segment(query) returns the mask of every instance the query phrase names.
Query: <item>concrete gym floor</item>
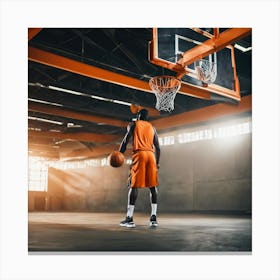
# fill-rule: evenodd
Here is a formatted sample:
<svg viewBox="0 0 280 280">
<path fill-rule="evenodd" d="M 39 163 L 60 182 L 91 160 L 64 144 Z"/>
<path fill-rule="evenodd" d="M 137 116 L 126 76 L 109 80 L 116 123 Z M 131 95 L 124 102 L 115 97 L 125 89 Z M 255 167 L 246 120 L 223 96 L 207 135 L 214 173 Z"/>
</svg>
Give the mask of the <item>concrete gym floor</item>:
<svg viewBox="0 0 280 280">
<path fill-rule="evenodd" d="M 242 252 L 251 253 L 252 244 L 251 240 L 252 236 L 251 220 L 251 216 L 237 215 L 193 214 L 158 214 L 158 220 L 159 226 L 156 228 L 149 228 L 149 214 L 135 213 L 134 220 L 136 228 L 124 228 L 119 226 L 119 222 L 124 219 L 124 213 L 99 213 L 55 212 L 30 212 L 28 217 L 29 221 L 28 236 L 28 246 L 29 252 L 133 252 L 188 252 L 192 253 L 199 252 L 211 253 L 218 252 Z"/>
</svg>

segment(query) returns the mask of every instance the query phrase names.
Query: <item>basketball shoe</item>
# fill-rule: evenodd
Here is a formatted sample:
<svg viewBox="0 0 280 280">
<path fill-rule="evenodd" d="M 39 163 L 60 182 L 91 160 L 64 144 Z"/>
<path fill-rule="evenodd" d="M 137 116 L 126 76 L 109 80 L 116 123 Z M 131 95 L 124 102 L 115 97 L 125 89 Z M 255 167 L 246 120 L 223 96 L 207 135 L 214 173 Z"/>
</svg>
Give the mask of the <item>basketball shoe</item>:
<svg viewBox="0 0 280 280">
<path fill-rule="evenodd" d="M 133 217 L 128 217 L 128 215 L 124 221 L 120 222 L 120 226 L 125 227 L 126 227 L 130 228 L 135 227 L 135 223 L 133 221 Z"/>
<path fill-rule="evenodd" d="M 153 227 L 157 227 L 158 225 L 156 217 L 156 215 L 152 215 L 150 218 L 150 226 Z"/>
</svg>

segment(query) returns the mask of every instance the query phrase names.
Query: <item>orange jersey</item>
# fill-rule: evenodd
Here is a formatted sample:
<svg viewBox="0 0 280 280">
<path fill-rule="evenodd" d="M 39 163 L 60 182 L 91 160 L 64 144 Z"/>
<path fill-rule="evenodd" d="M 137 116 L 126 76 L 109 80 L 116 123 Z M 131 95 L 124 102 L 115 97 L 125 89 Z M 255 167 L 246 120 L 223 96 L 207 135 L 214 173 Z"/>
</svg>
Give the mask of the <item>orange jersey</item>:
<svg viewBox="0 0 280 280">
<path fill-rule="evenodd" d="M 154 131 L 153 127 L 149 122 L 141 120 L 135 121 L 135 125 L 133 137 L 133 150 L 134 152 L 139 151 L 154 151 L 153 148 Z"/>
<path fill-rule="evenodd" d="M 155 133 L 153 126 L 149 122 L 141 120 L 137 120 L 135 124 L 133 135 L 133 153 L 130 177 L 130 186 L 139 188 L 144 187 L 154 187 L 158 185 L 158 178 L 156 162 L 153 146 L 154 137 Z"/>
</svg>

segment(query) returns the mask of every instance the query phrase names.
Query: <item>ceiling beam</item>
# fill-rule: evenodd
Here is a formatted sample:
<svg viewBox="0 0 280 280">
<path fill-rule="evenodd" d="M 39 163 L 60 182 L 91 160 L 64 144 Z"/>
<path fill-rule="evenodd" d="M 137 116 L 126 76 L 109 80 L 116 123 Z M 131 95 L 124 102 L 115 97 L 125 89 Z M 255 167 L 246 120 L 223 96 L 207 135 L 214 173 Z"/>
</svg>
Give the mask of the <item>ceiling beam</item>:
<svg viewBox="0 0 280 280">
<path fill-rule="evenodd" d="M 175 128 L 181 126 L 183 126 L 201 122 L 213 120 L 219 118 L 251 111 L 252 109 L 252 99 L 251 95 L 242 98 L 240 102 L 236 105 L 232 104 L 218 104 L 190 111 L 172 116 L 165 118 L 158 119 L 151 122 L 155 127 L 158 131 L 166 129 Z"/>
<path fill-rule="evenodd" d="M 203 99 L 210 100 L 211 98 L 211 94 L 209 91 L 202 89 L 198 86 L 189 84 L 182 81 L 180 89 L 178 93 L 182 93 L 182 92 L 186 93 L 187 91 L 187 95 L 198 98 Z"/>
<path fill-rule="evenodd" d="M 42 29 L 43 28 L 28 28 L 28 41 L 29 41 L 37 35 Z"/>
<path fill-rule="evenodd" d="M 101 117 L 79 112 L 61 107 L 50 105 L 43 104 L 31 101 L 28 101 L 28 110 L 31 111 L 49 114 L 52 115 L 74 119 L 91 122 L 96 123 L 105 123 L 105 124 L 114 126 L 119 127 L 125 127 L 127 126 L 127 122 L 119 120 L 112 118 Z"/>
<path fill-rule="evenodd" d="M 28 150 L 36 151 L 53 152 L 57 152 L 59 151 L 59 147 L 54 147 L 51 145 L 47 145 L 31 143 L 28 143 Z"/>
<path fill-rule="evenodd" d="M 30 156 L 34 156 L 34 157 L 36 156 L 48 158 L 56 159 L 56 160 L 60 158 L 59 156 L 59 152 L 58 151 L 50 152 L 52 151 L 37 150 L 29 149 L 28 151 L 28 155 Z"/>
<path fill-rule="evenodd" d="M 29 117 L 28 122 L 28 128 L 35 130 L 57 130 L 61 131 L 62 127 L 60 124 L 58 124 L 47 122 L 39 121 L 34 119 L 30 119 Z M 32 118 L 33 114 L 29 114 L 28 118 L 30 115 Z M 36 116 L 35 117 L 36 119 Z"/>
<path fill-rule="evenodd" d="M 183 68 L 190 64 L 211 54 L 220 50 L 237 41 L 244 37 L 248 36 L 251 32 L 251 28 L 231 28 L 219 34 L 219 36 L 215 37 L 212 38 L 205 41 L 201 44 L 187 51 L 183 54 L 181 59 L 178 60 L 177 64 L 181 65 Z"/>
<path fill-rule="evenodd" d="M 31 157 L 41 157 L 45 159 L 46 161 L 46 159 L 51 160 L 59 160 L 60 158 L 59 153 L 53 153 L 41 151 L 37 151 L 29 150 L 28 152 L 28 156 Z"/>
<path fill-rule="evenodd" d="M 43 84 L 38 85 L 34 83 L 28 83 L 29 87 L 37 87 L 35 88 L 41 87 L 39 88 L 65 93 L 83 96 L 88 98 L 91 100 L 93 99 L 100 100 L 103 102 L 109 102 L 117 104 L 121 106 L 129 106 L 136 105 L 136 104 L 128 102 L 125 102 L 126 104 L 119 103 L 118 100 L 110 98 L 103 97 L 101 96 L 97 96 L 87 93 L 82 92 L 78 90 L 73 89 L 75 90 L 64 88 L 60 88 L 62 87 L 51 85 L 53 84 L 46 86 L 48 85 L 41 85 Z M 153 107 L 144 106 L 144 107 L 141 106 L 141 108 L 143 108 L 147 109 L 149 112 L 150 116 L 154 117 L 156 116 L 160 116 L 160 112 Z M 62 104 L 58 104 L 61 105 L 62 107 Z"/>
<path fill-rule="evenodd" d="M 40 137 L 44 138 L 65 139 L 81 141 L 90 142 L 94 142 L 105 143 L 114 141 L 120 138 L 120 136 L 116 135 L 101 134 L 87 133 L 81 133 L 83 132 L 75 133 L 67 133 L 53 132 L 47 131 L 49 132 L 35 131 L 28 131 L 28 136 L 34 136 L 40 138 Z"/>
<path fill-rule="evenodd" d="M 60 156 L 60 159 L 63 160 L 67 160 L 80 159 L 95 158 L 106 157 L 110 155 L 110 153 L 116 150 L 118 150 L 120 145 L 117 145 L 114 144 L 110 145 L 106 145 L 97 147 L 92 150 L 91 150 L 84 148 L 74 150 L 68 153 L 66 153 Z M 125 155 L 128 155 L 129 158 L 133 150 L 130 148 L 128 148 L 126 151 Z"/>
<path fill-rule="evenodd" d="M 152 92 L 147 82 L 133 78 L 120 74 L 110 71 L 96 67 L 92 65 L 87 64 L 68 58 L 35 48 L 28 46 L 28 59 L 32 61 L 50 66 L 81 75 L 100 80 L 124 86 L 135 89 L 140 89 L 147 92 Z"/>
<path fill-rule="evenodd" d="M 28 49 L 28 60 L 39 63 L 67 71 L 74 73 L 92 78 L 135 89 L 142 91 L 148 92 L 152 92 L 148 82 L 137 79 L 103 69 L 87 64 L 68 58 L 45 51 L 29 46 Z M 182 83 L 179 93 L 184 94 L 198 98 L 209 99 L 211 92 L 215 92 L 209 90 L 206 88 L 200 88 L 196 86 L 186 83 Z"/>
<path fill-rule="evenodd" d="M 28 145 L 32 144 L 41 145 L 49 146 L 56 145 L 55 143 L 56 142 L 51 139 L 46 138 L 42 138 L 38 139 L 37 137 L 29 135 L 28 138 Z M 32 130 L 28 130 L 29 133 Z"/>
</svg>

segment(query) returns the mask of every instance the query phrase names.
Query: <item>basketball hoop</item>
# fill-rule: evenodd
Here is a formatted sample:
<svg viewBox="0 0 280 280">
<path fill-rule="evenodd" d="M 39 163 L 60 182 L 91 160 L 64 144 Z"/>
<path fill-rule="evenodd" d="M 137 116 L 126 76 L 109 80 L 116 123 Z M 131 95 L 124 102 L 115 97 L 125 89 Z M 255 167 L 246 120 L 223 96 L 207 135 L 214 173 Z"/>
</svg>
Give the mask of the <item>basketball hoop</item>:
<svg viewBox="0 0 280 280">
<path fill-rule="evenodd" d="M 149 84 L 152 90 L 156 96 L 157 100 L 155 108 L 159 111 L 166 111 L 170 112 L 170 111 L 174 110 L 174 103 L 175 97 L 181 85 L 181 81 L 176 78 L 177 77 L 169 76 L 157 76 L 150 79 Z"/>
<path fill-rule="evenodd" d="M 202 59 L 195 62 L 194 63 L 196 73 L 198 81 L 199 80 L 203 82 L 201 83 L 208 84 L 212 83 L 216 80 L 217 72 L 217 68 L 216 63 L 205 59 Z"/>
</svg>

